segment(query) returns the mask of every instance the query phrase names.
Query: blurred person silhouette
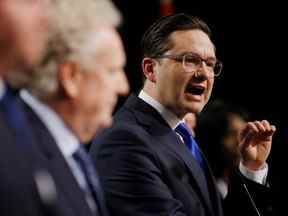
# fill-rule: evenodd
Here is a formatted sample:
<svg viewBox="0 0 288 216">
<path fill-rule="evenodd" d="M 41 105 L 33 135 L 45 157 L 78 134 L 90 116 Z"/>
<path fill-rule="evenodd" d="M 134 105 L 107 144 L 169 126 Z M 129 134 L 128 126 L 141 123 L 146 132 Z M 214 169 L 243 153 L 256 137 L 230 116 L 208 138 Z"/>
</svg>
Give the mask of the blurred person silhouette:
<svg viewBox="0 0 288 216">
<path fill-rule="evenodd" d="M 18 102 L 17 90 L 11 88 L 7 81 L 7 77 L 19 70 L 17 78 L 22 76 L 22 73 L 27 75 L 29 68 L 40 62 L 44 51 L 49 30 L 49 0 L 1 0 L 0 3 L 0 97 L 0 138 L 1 142 L 0 159 L 0 215 L 7 216 L 12 216 L 21 215 L 26 216 L 39 215 L 40 203 L 34 199 L 37 194 L 33 179 L 34 177 L 31 171 L 31 167 L 29 155 L 30 136 L 30 132 L 25 123 L 26 119 L 22 114 Z"/>
<path fill-rule="evenodd" d="M 274 215 L 272 204 L 271 191 L 268 186 L 268 182 L 267 178 L 268 172 L 268 167 L 266 160 L 270 153 L 270 147 L 260 152 L 258 160 L 262 167 L 255 170 L 245 169 L 241 161 L 245 160 L 245 155 L 252 155 L 252 152 L 248 154 L 241 151 L 241 134 L 246 128 L 250 119 L 248 112 L 243 108 L 239 106 L 233 105 L 221 100 L 215 100 L 207 105 L 201 114 L 197 117 L 197 125 L 195 129 L 196 133 L 196 139 L 208 160 L 213 173 L 216 179 L 216 183 L 219 191 L 224 199 L 224 207 L 225 215 L 243 215 L 247 216 L 262 215 Z M 239 169 L 251 178 L 249 179 L 240 173 Z M 239 208 L 239 203 L 241 203 L 242 208 Z M 256 120 L 254 123 L 258 124 Z M 251 149 L 246 151 L 252 151 Z"/>
<path fill-rule="evenodd" d="M 240 132 L 245 126 L 249 119 L 249 115 L 245 111 L 232 106 L 220 100 L 215 100 L 208 104 L 201 114 L 197 117 L 197 125 L 196 129 L 197 134 L 196 138 L 199 142 L 208 160 L 214 161 L 211 163 L 211 167 L 216 178 L 221 178 L 228 175 L 229 177 L 229 172 L 236 167 L 237 167 L 240 161 L 240 153 L 238 137 Z"/>
<path fill-rule="evenodd" d="M 12 179 L 9 185 L 0 185 L 7 188 L 6 193 L 12 192 L 9 199 L 15 201 L 3 207 L 7 211 L 3 215 L 63 215 L 72 216 L 107 215 L 104 198 L 97 174 L 86 152 L 80 144 L 85 143 L 93 137 L 98 129 L 109 126 L 112 122 L 111 114 L 117 99 L 117 95 L 128 93 L 128 86 L 123 69 L 126 59 L 121 40 L 115 28 L 121 21 L 120 15 L 110 0 L 63 0 L 59 1 L 50 0 L 50 8 L 49 33 L 42 57 L 39 63 L 29 67 L 29 73 L 23 73 L 19 70 L 12 73 L 6 78 L 7 82 L 16 89 L 25 87 L 25 90 L 21 90 L 20 95 L 15 91 L 18 110 L 18 116 L 26 118 L 25 124 L 19 124 L 19 118 L 12 118 L 16 115 L 12 112 L 10 121 L 21 136 L 14 145 L 22 144 L 18 150 L 22 157 L 17 158 L 13 151 L 7 150 L 3 158 L 12 157 L 24 166 L 18 167 L 10 160 L 12 165 L 10 170 L 5 170 L 4 180 Z M 25 206 L 19 202 L 24 199 Z M 23 190 L 27 196 L 22 195 Z M 16 191 L 10 191 L 10 187 Z M 8 167 L 7 161 L 4 166 Z"/>
<path fill-rule="evenodd" d="M 176 14 L 166 17 L 162 17 L 149 27 L 142 39 L 142 49 L 143 53 L 142 70 L 146 78 L 143 88 L 138 95 L 131 95 L 115 116 L 115 123 L 109 128 L 96 136 L 90 150 L 92 156 L 100 174 L 111 215 L 124 215 L 128 216 L 143 215 L 175 215 L 223 216 L 221 200 L 215 184 L 214 178 L 209 168 L 209 164 L 200 150 L 188 127 L 182 120 L 187 113 L 199 114 L 209 100 L 216 77 L 221 74 L 222 64 L 216 57 L 215 47 L 210 37 L 210 30 L 206 23 L 199 18 L 184 14 Z M 265 121 L 256 124 L 252 123 L 246 126 L 241 139 L 245 153 L 250 148 L 254 149 L 260 146 L 270 147 L 275 129 L 269 122 Z M 242 165 L 257 168 L 257 158 L 246 157 Z"/>
</svg>

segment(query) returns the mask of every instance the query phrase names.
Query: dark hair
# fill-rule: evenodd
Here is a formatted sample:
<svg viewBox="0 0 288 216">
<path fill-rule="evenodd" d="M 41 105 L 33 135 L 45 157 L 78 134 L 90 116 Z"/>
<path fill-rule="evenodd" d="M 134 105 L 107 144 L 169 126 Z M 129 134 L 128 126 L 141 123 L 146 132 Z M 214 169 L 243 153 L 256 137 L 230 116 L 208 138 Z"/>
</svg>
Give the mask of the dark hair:
<svg viewBox="0 0 288 216">
<path fill-rule="evenodd" d="M 141 47 L 142 45 L 142 53 L 144 57 L 156 58 L 160 56 L 170 49 L 171 45 L 169 42 L 169 37 L 173 32 L 178 31 L 198 29 L 203 31 L 205 33 L 210 37 L 211 33 L 209 28 L 207 24 L 199 18 L 191 16 L 186 14 L 181 13 L 178 14 L 162 17 L 159 19 L 147 29 L 142 38 Z"/>
</svg>

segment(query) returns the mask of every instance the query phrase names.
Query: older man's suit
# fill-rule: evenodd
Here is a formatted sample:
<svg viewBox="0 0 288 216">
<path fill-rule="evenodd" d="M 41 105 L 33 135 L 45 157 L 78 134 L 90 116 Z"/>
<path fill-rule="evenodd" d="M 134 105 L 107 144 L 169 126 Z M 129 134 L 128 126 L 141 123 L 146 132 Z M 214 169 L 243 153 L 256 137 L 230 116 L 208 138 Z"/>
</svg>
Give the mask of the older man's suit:
<svg viewBox="0 0 288 216">
<path fill-rule="evenodd" d="M 0 215 L 14 216 L 15 215 L 39 216 L 43 215 L 64 216 L 93 216 L 86 201 L 82 190 L 78 184 L 69 167 L 54 140 L 47 129 L 42 122 L 30 108 L 19 98 L 19 104 L 26 114 L 29 129 L 33 132 L 33 141 L 30 146 L 26 146 L 26 151 L 21 151 L 21 143 L 16 142 L 14 131 L 6 125 L 6 122 L 1 120 L 1 148 L 0 167 L 1 176 L 0 180 L 1 184 L 1 202 Z M 45 176 L 52 181 L 52 188 L 48 188 L 49 192 L 55 190 L 56 194 L 49 196 L 41 193 L 45 191 Z M 99 200 L 100 215 L 106 215 L 103 201 Z M 44 174 L 44 178 L 37 179 L 37 176 Z M 39 187 L 36 187 L 36 181 Z M 2 200 L 6 200 L 3 204 Z"/>
<path fill-rule="evenodd" d="M 116 115 L 114 119 L 114 125 L 110 128 L 97 135 L 92 145 L 90 152 L 97 168 L 104 187 L 108 207 L 112 215 L 138 216 L 155 215 L 173 215 L 182 216 L 186 215 L 205 216 L 222 216 L 222 211 L 220 198 L 215 186 L 214 181 L 209 169 L 207 171 L 206 176 L 191 154 L 187 147 L 182 143 L 178 136 L 169 126 L 156 110 L 139 98 L 132 95 Z"/>
<path fill-rule="evenodd" d="M 56 189 L 58 194 L 58 203 L 56 203 L 58 209 L 64 215 L 70 216 L 74 215 L 81 216 L 86 216 L 93 215 L 90 210 L 85 198 L 83 190 L 81 189 L 71 171 L 66 161 L 60 151 L 55 141 L 48 130 L 42 122 L 28 106 L 24 105 L 27 115 L 29 121 L 34 132 L 37 145 L 39 152 L 43 159 L 43 163 L 50 173 L 55 182 Z M 106 209 L 103 197 L 99 198 L 98 196 L 97 204 L 99 211 L 98 216 L 106 216 Z"/>
</svg>

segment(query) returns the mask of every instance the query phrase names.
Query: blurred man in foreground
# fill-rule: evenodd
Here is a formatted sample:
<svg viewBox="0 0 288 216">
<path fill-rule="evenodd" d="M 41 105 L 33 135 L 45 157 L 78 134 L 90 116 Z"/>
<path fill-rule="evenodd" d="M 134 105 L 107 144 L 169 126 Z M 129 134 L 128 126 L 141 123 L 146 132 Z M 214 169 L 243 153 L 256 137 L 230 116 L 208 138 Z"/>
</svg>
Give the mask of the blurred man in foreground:
<svg viewBox="0 0 288 216">
<path fill-rule="evenodd" d="M 0 215 L 7 216 L 26 215 L 24 216 L 39 215 L 40 203 L 36 202 L 34 198 L 36 195 L 35 190 L 31 190 L 31 186 L 33 177 L 30 168 L 30 161 L 25 154 L 27 147 L 24 143 L 29 143 L 25 132 L 19 127 L 22 119 L 18 116 L 17 92 L 13 90 L 7 84 L 7 76 L 17 71 L 21 71 L 25 74 L 28 69 L 37 64 L 41 59 L 45 47 L 49 24 L 49 4 L 48 0 L 33 0 L 29 1 L 23 0 L 1 0 L 0 3 L 0 95 L 0 138 L 1 142 L 0 159 Z M 15 112 L 15 106 L 17 111 Z"/>
<path fill-rule="evenodd" d="M 16 182 L 13 175 L 16 171 L 22 183 L 18 185 L 18 190 L 11 194 L 11 200 L 15 199 L 20 191 L 30 192 L 26 205 L 29 213 L 20 215 L 62 215 L 73 216 L 106 215 L 105 203 L 97 175 L 81 145 L 91 139 L 95 134 L 98 128 L 109 126 L 112 122 L 111 114 L 119 94 L 127 94 L 128 86 L 123 69 L 125 62 L 125 56 L 120 38 L 115 28 L 120 22 L 120 15 L 109 0 L 67 0 L 55 1 L 51 0 L 51 11 L 50 30 L 47 49 L 44 50 L 43 57 L 40 63 L 30 69 L 30 73 L 20 79 L 16 73 L 11 74 L 7 81 L 17 88 L 24 86 L 28 89 L 21 92 L 21 99 L 17 98 L 17 105 L 22 108 L 20 113 L 28 119 L 17 129 L 23 142 L 19 138 L 16 145 L 23 146 L 17 149 L 23 154 L 18 159 L 26 168 L 12 166 L 10 171 L 7 171 L 6 176 L 12 179 L 11 183 L 15 188 Z M 22 132 L 29 129 L 24 140 Z M 22 212 L 21 207 L 14 212 Z M 12 157 L 10 153 L 3 157 Z M 27 182 L 25 190 L 23 182 Z"/>
</svg>

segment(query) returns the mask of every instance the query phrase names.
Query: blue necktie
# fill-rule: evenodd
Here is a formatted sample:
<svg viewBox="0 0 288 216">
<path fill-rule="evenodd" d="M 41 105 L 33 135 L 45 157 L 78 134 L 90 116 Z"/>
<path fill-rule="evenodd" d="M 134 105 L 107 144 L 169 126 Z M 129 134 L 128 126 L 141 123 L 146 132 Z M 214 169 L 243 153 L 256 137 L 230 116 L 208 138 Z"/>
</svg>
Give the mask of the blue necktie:
<svg viewBox="0 0 288 216">
<path fill-rule="evenodd" d="M 102 196 L 101 198 L 102 193 L 99 181 L 94 167 L 92 161 L 90 157 L 82 146 L 81 146 L 74 152 L 73 157 L 76 161 L 81 169 L 83 174 L 84 174 L 87 184 L 89 192 L 93 197 L 95 202 L 96 212 L 100 211 L 99 210 L 99 205 L 97 205 L 97 203 L 102 201 Z"/>
<path fill-rule="evenodd" d="M 181 123 L 176 127 L 175 131 L 182 137 L 184 142 L 189 149 L 192 154 L 198 163 L 204 171 L 205 173 L 205 164 L 199 147 L 192 135 L 192 133 L 191 131 L 185 123 Z"/>
</svg>

